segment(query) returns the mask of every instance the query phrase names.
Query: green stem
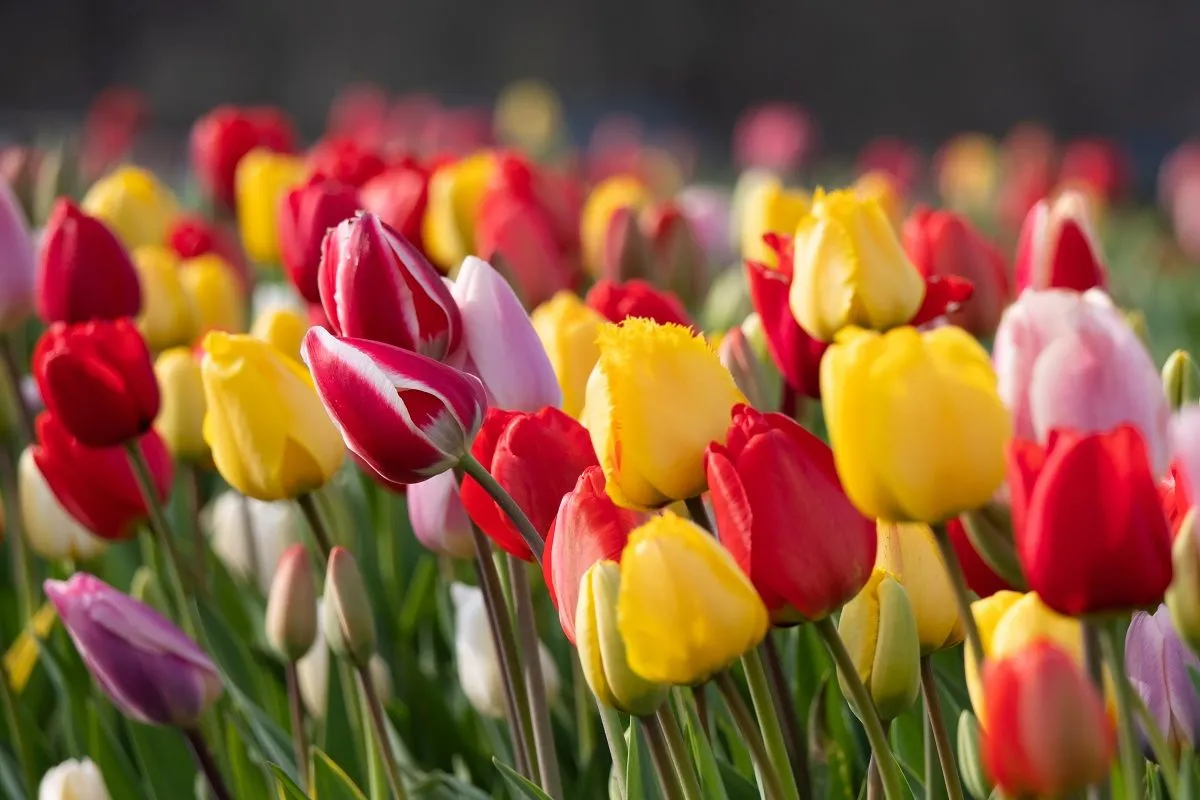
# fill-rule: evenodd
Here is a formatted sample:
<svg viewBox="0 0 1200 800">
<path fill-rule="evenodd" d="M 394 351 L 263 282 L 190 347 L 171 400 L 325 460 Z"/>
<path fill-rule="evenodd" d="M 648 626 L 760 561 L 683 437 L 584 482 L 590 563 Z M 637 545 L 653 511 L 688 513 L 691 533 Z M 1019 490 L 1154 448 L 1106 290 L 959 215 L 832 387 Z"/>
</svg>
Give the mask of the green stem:
<svg viewBox="0 0 1200 800">
<path fill-rule="evenodd" d="M 773 767 L 765 746 L 757 728 L 753 716 L 745 704 L 730 672 L 726 670 L 716 675 L 714 680 L 724 699 L 732 719 L 749 751 L 760 781 L 765 800 L 781 800 L 785 797 L 780 777 Z"/>
<path fill-rule="evenodd" d="M 959 614 L 965 633 L 966 639 L 970 646 L 978 673 L 982 676 L 984 654 L 981 637 L 972 611 L 969 591 L 961 567 L 944 523 L 939 523 L 932 526 L 946 570 L 950 578 Z"/>
<path fill-rule="evenodd" d="M 11 335 L 5 334 L 0 342 L 0 359 L 3 363 L 3 368 L 7 379 L 13 407 L 17 414 L 18 429 L 20 437 L 19 445 L 23 446 L 34 441 L 35 435 L 34 416 L 27 403 L 21 390 L 22 376 Z"/>
<path fill-rule="evenodd" d="M 1083 623 L 1084 645 L 1084 662 L 1085 670 L 1096 689 L 1103 696 L 1105 692 L 1103 676 L 1102 650 L 1100 636 L 1100 630 L 1097 622 L 1084 618 Z M 1089 786 L 1086 793 L 1088 800 L 1108 800 L 1110 793 L 1108 783 L 1102 781 Z"/>
<path fill-rule="evenodd" d="M 780 779 L 785 800 L 800 800 L 779 718 L 774 702 L 761 657 L 757 648 L 751 648 L 741 659 L 755 712 L 772 767 Z"/>
<path fill-rule="evenodd" d="M 304 709 L 300 692 L 296 662 L 289 662 L 285 667 L 286 685 L 289 703 L 294 751 L 300 788 L 307 789 L 309 770 L 308 763 L 308 748 L 304 728 Z"/>
<path fill-rule="evenodd" d="M 309 492 L 299 495 L 296 499 L 308 523 L 318 547 L 321 565 L 325 565 L 333 548 L 332 541 L 327 527 L 316 504 L 314 494 Z"/>
<path fill-rule="evenodd" d="M 928 721 L 934 742 L 949 800 L 963 800 L 963 792 L 955 757 L 954 749 L 949 737 L 941 709 L 937 685 L 930 658 L 926 656 L 920 660 L 922 690 L 924 695 Z"/>
<path fill-rule="evenodd" d="M 469 453 L 463 455 L 459 465 L 464 472 L 475 480 L 495 501 L 515 525 L 539 565 L 542 561 L 544 545 L 543 538 L 533 526 L 526 515 L 509 493 L 497 482 L 482 464 Z"/>
<path fill-rule="evenodd" d="M 377 747 L 382 758 L 389 784 L 394 800 L 406 800 L 407 796 L 391 744 L 383 709 L 374 686 L 368 666 L 357 666 L 359 683 L 369 714 Z"/>
<path fill-rule="evenodd" d="M 35 581 L 31 576 L 32 567 L 24 539 L 24 522 L 20 500 L 19 480 L 16 468 L 10 454 L 6 448 L 0 447 L 0 489 L 2 493 L 5 522 L 12 561 L 13 578 L 17 593 L 19 624 L 21 629 L 25 628 L 35 611 L 38 603 L 38 593 L 35 587 Z"/>
<path fill-rule="evenodd" d="M 207 554 L 205 538 L 199 518 L 201 504 L 200 499 L 200 487 L 199 476 L 195 466 L 191 464 L 184 464 L 182 468 L 183 494 L 186 510 L 186 514 L 193 538 L 196 576 L 197 582 L 203 591 L 207 591 L 207 572 L 206 568 Z M 251 574 L 258 575 L 257 569 Z"/>
<path fill-rule="evenodd" d="M 628 793 L 626 782 L 628 766 L 628 745 L 625 738 L 623 726 L 619 713 L 596 699 L 596 703 L 614 767 L 614 771 L 620 795 L 620 800 L 626 800 Z"/>
<path fill-rule="evenodd" d="M 705 800 L 690 752 L 686 745 L 670 701 L 663 703 L 655 715 L 659 725 L 665 736 L 667 747 L 677 775 L 682 785 L 683 800 Z"/>
<path fill-rule="evenodd" d="M 216 800 L 233 800 L 233 796 L 229 790 L 201 731 L 197 728 L 191 728 L 182 730 L 200 770 L 205 776 L 213 795 Z"/>
<path fill-rule="evenodd" d="M 1114 682 L 1118 714 L 1118 728 L 1122 769 L 1122 781 L 1127 799 L 1136 800 L 1141 797 L 1143 759 L 1134 738 L 1134 719 L 1130 695 L 1132 690 L 1128 682 L 1124 666 L 1119 638 L 1119 621 L 1101 627 L 1101 644 Z"/>
<path fill-rule="evenodd" d="M 1168 795 L 1172 798 L 1179 797 L 1179 769 L 1173 753 L 1156 721 L 1143 701 L 1136 691 L 1130 691 L 1130 697 L 1134 705 L 1134 710 L 1146 734 L 1163 778 L 1167 785 Z"/>
<path fill-rule="evenodd" d="M 562 798 L 562 788 L 540 654 L 540 641 L 537 634 L 532 597 L 525 562 L 509 556 L 509 573 L 514 596 L 516 620 L 520 649 L 524 656 L 522 660 L 533 730 L 533 741 L 543 790 L 553 798 Z"/>
<path fill-rule="evenodd" d="M 587 763 L 595 747 L 592 711 L 594 707 L 593 694 L 587 685 L 577 651 L 572 651 L 570 657 L 572 673 L 572 686 L 575 711 L 575 722 L 578 732 L 577 753 L 579 762 L 582 766 Z"/>
<path fill-rule="evenodd" d="M 2 704 L 5 721 L 10 731 L 11 739 L 28 788 L 31 793 L 37 790 L 39 775 L 34 771 L 35 767 L 30 749 L 30 744 L 23 735 L 18 716 L 16 703 L 11 686 L 9 672 L 0 658 L 0 704 Z"/>
<path fill-rule="evenodd" d="M 801 800 L 812 800 L 813 790 L 807 755 L 807 744 L 804 729 L 800 723 L 792 696 L 789 690 L 779 650 L 773 632 L 768 634 L 761 648 L 774 704 L 779 712 L 790 762 L 795 774 L 796 784 Z"/>
<path fill-rule="evenodd" d="M 668 800 L 686 800 L 683 794 L 682 789 L 675 775 L 665 735 L 658 718 L 654 716 L 647 716 L 638 718 L 647 741 L 652 760 L 664 797 Z"/>
<path fill-rule="evenodd" d="M 862 682 L 850 656 L 831 619 L 827 617 L 814 623 L 814 627 L 821 636 L 852 696 L 851 700 L 857 710 L 876 758 L 883 783 L 885 796 L 890 800 L 901 800 L 905 797 L 904 780 L 870 696 Z"/>
</svg>

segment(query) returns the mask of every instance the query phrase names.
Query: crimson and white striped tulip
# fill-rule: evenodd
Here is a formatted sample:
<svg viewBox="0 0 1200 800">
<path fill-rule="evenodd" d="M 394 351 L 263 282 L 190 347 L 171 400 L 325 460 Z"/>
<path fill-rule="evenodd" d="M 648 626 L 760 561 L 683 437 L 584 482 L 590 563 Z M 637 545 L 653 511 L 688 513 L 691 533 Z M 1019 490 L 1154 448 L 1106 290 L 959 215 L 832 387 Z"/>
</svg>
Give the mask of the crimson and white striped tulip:
<svg viewBox="0 0 1200 800">
<path fill-rule="evenodd" d="M 418 483 L 453 467 L 467 453 L 482 422 L 487 405 L 485 392 L 478 378 L 418 354 L 385 343 L 355 338 L 339 338 L 316 326 L 306 334 L 301 351 L 313 377 L 321 401 L 342 434 L 347 447 L 382 478 L 400 484 Z"/>
<path fill-rule="evenodd" d="M 318 276 L 319 295 L 331 330 L 340 336 L 373 340 L 415 352 L 435 360 L 454 363 L 463 340 L 463 324 L 458 307 L 440 274 L 413 245 L 372 213 L 361 213 L 340 223 L 325 236 Z"/>
<path fill-rule="evenodd" d="M 1026 290 L 1066 289 L 1081 292 L 1097 287 L 1103 288 L 1107 282 L 1099 245 L 1092 230 L 1085 197 L 1077 191 L 1067 191 L 1052 202 L 1042 199 L 1027 214 L 1020 234 L 1014 266 L 1017 293 Z"/>
</svg>

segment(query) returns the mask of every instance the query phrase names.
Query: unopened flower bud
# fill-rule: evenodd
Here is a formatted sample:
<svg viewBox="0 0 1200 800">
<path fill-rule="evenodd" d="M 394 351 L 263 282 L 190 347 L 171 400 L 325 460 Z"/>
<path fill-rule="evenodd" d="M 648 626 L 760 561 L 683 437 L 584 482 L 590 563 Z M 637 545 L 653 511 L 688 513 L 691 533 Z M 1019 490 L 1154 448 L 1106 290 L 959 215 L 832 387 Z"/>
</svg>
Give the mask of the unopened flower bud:
<svg viewBox="0 0 1200 800">
<path fill-rule="evenodd" d="M 1162 370 L 1163 387 L 1171 409 L 1176 410 L 1186 405 L 1192 404 L 1200 400 L 1200 368 L 1187 350 L 1177 349 L 1167 358 Z"/>
<path fill-rule="evenodd" d="M 761 359 L 741 326 L 735 327 L 726 333 L 721 340 L 718 352 L 721 362 L 732 375 L 737 386 L 747 398 L 751 406 L 764 411 L 771 411 L 778 408 L 781 384 L 777 373 L 773 382 L 768 371 L 768 364 Z"/>
<path fill-rule="evenodd" d="M 958 764 L 964 787 L 974 800 L 988 800 L 991 796 L 994 786 L 987 774 L 982 761 L 980 727 L 978 719 L 968 710 L 963 710 L 959 719 L 957 737 L 957 746 Z"/>
<path fill-rule="evenodd" d="M 304 545 L 296 544 L 287 549 L 279 561 L 270 589 L 266 610 L 265 629 L 268 642 L 279 655 L 289 662 L 297 661 L 312 648 L 317 636 L 316 593 L 308 551 Z"/>
<path fill-rule="evenodd" d="M 1175 538 L 1172 551 L 1173 573 L 1172 582 L 1165 595 L 1165 601 L 1170 613 L 1172 623 L 1182 639 L 1194 650 L 1200 651 L 1200 541 L 1197 537 L 1196 524 L 1196 512 L 1193 507 L 1185 517 Z"/>
<path fill-rule="evenodd" d="M 920 689 L 920 644 L 916 619 L 904 586 L 884 570 L 876 569 L 863 590 L 843 608 L 837 631 L 844 641 L 860 678 L 870 694 L 881 719 L 890 721 L 914 704 Z M 845 680 L 839 675 L 843 693 L 850 696 Z M 857 715 L 862 716 L 862 710 L 853 709 Z"/>
<path fill-rule="evenodd" d="M 334 547 L 328 561 L 324 598 L 323 625 L 326 638 L 332 651 L 337 655 L 350 661 L 357 666 L 367 666 L 370 658 L 375 653 L 376 634 L 370 602 L 361 573 L 354 558 L 350 552 L 340 547 Z"/>
</svg>

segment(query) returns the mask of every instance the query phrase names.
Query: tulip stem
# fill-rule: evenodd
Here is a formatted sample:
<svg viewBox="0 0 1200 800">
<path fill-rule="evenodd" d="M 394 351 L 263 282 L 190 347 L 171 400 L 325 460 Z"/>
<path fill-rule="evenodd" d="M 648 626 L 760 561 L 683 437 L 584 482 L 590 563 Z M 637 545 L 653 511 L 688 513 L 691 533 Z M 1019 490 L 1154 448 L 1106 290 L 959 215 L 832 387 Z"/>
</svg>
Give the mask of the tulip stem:
<svg viewBox="0 0 1200 800">
<path fill-rule="evenodd" d="M 315 496 L 310 492 L 299 495 L 296 499 L 308 523 L 318 547 L 321 565 L 325 565 L 333 548 L 331 538 L 315 501 Z"/>
<path fill-rule="evenodd" d="M 35 769 L 29 742 L 23 734 L 17 713 L 16 699 L 13 694 L 10 675 L 4 661 L 0 658 L 0 702 L 3 706 L 3 714 L 11 736 L 10 743 L 13 747 L 29 790 L 31 792 L 38 787 L 38 774 Z"/>
<path fill-rule="evenodd" d="M 183 473 L 183 493 L 186 509 L 186 514 L 193 538 L 196 575 L 197 582 L 203 591 L 207 591 L 206 548 L 204 536 L 199 520 L 200 500 L 200 485 L 198 472 L 193 464 L 185 464 L 182 469 Z M 258 576 L 256 569 L 252 574 Z"/>
<path fill-rule="evenodd" d="M 21 389 L 22 375 L 17 359 L 12 336 L 7 334 L 2 336 L 0 344 L 0 356 L 11 396 L 12 403 L 17 413 L 18 427 L 21 439 L 19 443 L 22 447 L 26 444 L 34 441 L 35 433 L 34 416 L 26 401 Z"/>
<path fill-rule="evenodd" d="M 1174 798 L 1179 797 L 1179 772 L 1173 751 L 1169 746 L 1158 724 L 1137 692 L 1130 692 L 1130 697 L 1133 702 L 1135 712 L 1144 730 L 1167 787 L 1169 797 Z"/>
<path fill-rule="evenodd" d="M 755 712 L 771 764 L 781 782 L 785 800 L 799 800 L 799 795 L 779 717 L 758 648 L 752 648 L 743 655 L 742 663 Z"/>
<path fill-rule="evenodd" d="M 37 596 L 24 536 L 24 520 L 20 501 L 19 478 L 11 455 L 7 449 L 0 447 L 0 496 L 3 500 L 4 521 L 11 551 L 13 576 L 16 589 L 20 627 L 24 629 L 34 613 L 37 605 Z"/>
<path fill-rule="evenodd" d="M 187 728 L 182 731 L 189 744 L 200 771 L 204 774 L 215 800 L 233 800 L 233 796 L 230 792 L 206 742 L 202 733 L 198 728 Z"/>
<path fill-rule="evenodd" d="M 930 657 L 925 655 L 920 661 L 921 683 L 925 701 L 927 720 L 931 731 L 949 800 L 963 800 L 963 792 L 953 747 L 948 734 L 941 708 L 936 680 Z"/>
<path fill-rule="evenodd" d="M 593 699 L 594 695 L 587 685 L 577 650 L 570 653 L 572 676 L 572 686 L 576 726 L 578 730 L 578 745 L 577 756 L 580 764 L 586 764 L 595 748 L 594 739 L 594 725 L 592 717 Z"/>
<path fill-rule="evenodd" d="M 469 453 L 465 453 L 459 463 L 460 468 L 483 488 L 501 508 L 514 524 L 540 566 L 542 561 L 544 545 L 543 539 L 520 507 L 507 491 L 499 484 L 482 464 Z"/>
<path fill-rule="evenodd" d="M 373 682 L 369 667 L 365 665 L 355 667 L 358 673 L 360 686 L 369 714 L 379 753 L 382 758 L 389 785 L 394 800 L 406 800 L 407 796 L 395 757 L 388 731 L 385 714 Z"/>
<path fill-rule="evenodd" d="M 645 736 L 659 782 L 666 800 L 686 800 L 672 765 L 671 758 L 665 735 L 658 717 L 652 715 L 638 718 Z"/>
<path fill-rule="evenodd" d="M 812 624 L 821 636 L 852 696 L 851 700 L 863 725 L 877 762 L 884 787 L 884 793 L 888 800 L 902 800 L 905 796 L 905 783 L 894 755 L 889 746 L 887 737 L 872 700 L 859 675 L 850 656 L 831 619 L 827 617 Z"/>
<path fill-rule="evenodd" d="M 534 746 L 543 790 L 553 798 L 562 798 L 562 790 L 540 654 L 540 645 L 537 633 L 532 596 L 525 562 L 508 557 L 510 580 L 513 592 L 520 649 L 524 656 L 522 660 L 532 721 Z"/>
<path fill-rule="evenodd" d="M 655 715 L 658 723 L 663 733 L 672 762 L 682 785 L 682 793 L 684 800 L 705 800 L 690 751 L 686 745 L 674 711 L 671 702 L 667 701 L 662 704 Z"/>
<path fill-rule="evenodd" d="M 628 765 L 628 746 L 625 738 L 623 725 L 618 712 L 597 699 L 595 701 L 597 707 L 614 767 L 614 771 L 619 792 L 619 800 L 626 800 L 628 793 L 626 781 Z"/>
<path fill-rule="evenodd" d="M 774 768 L 758 729 L 753 716 L 746 705 L 730 672 L 726 669 L 715 676 L 714 681 L 722 695 L 735 726 L 749 750 L 766 800 L 782 800 L 786 796 L 783 791 L 781 778 Z"/>
<path fill-rule="evenodd" d="M 959 614 L 968 644 L 971 650 L 979 676 L 983 674 L 984 653 L 980 633 L 971 606 L 969 591 L 962 570 L 946 527 L 944 523 L 936 523 L 932 527 L 947 573 L 950 578 Z"/>
<path fill-rule="evenodd" d="M 308 763 L 308 748 L 304 728 L 304 710 L 299 687 L 299 682 L 296 663 L 292 661 L 285 666 L 286 685 L 289 702 L 293 742 L 300 788 L 307 788 L 309 770 Z"/>
<path fill-rule="evenodd" d="M 1130 800 L 1136 800 L 1142 796 L 1142 759 L 1134 738 L 1133 704 L 1130 696 L 1132 692 L 1125 672 L 1120 637 L 1120 622 L 1116 621 L 1101 627 L 1101 641 L 1105 657 L 1115 684 L 1115 691 L 1118 714 L 1118 724 L 1123 783 L 1126 797 Z"/>
<path fill-rule="evenodd" d="M 790 761 L 795 773 L 796 783 L 801 800 L 809 800 L 813 795 L 807 755 L 807 746 L 804 729 L 799 722 L 795 705 L 789 690 L 779 650 L 773 635 L 769 633 L 761 647 L 774 704 L 780 714 L 784 737 Z"/>
</svg>

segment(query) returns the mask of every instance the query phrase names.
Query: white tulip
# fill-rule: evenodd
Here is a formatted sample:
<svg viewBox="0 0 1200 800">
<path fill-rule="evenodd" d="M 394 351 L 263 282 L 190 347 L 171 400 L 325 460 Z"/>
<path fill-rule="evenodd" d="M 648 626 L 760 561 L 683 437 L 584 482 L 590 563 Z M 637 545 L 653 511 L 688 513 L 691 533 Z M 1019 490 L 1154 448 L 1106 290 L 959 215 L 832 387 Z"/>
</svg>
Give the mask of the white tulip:
<svg viewBox="0 0 1200 800">
<path fill-rule="evenodd" d="M 34 552 L 50 561 L 67 560 L 86 561 L 103 553 L 107 547 L 106 541 L 94 535 L 79 523 L 60 503 L 38 467 L 30 448 L 26 448 L 20 458 L 18 468 L 19 498 L 25 538 Z"/>
<path fill-rule="evenodd" d="M 38 791 L 38 800 L 111 800 L 100 771 L 90 759 L 85 758 L 81 760 L 67 760 L 47 771 L 41 780 Z"/>
<path fill-rule="evenodd" d="M 214 499 L 204 511 L 203 523 L 214 552 L 232 575 L 243 580 L 254 580 L 264 594 L 268 593 L 278 561 L 288 546 L 301 541 L 305 523 L 302 513 L 296 504 L 289 501 L 266 502 L 244 497 L 235 491 L 226 491 Z"/>
</svg>

